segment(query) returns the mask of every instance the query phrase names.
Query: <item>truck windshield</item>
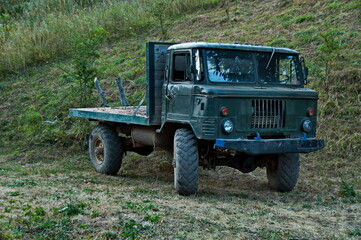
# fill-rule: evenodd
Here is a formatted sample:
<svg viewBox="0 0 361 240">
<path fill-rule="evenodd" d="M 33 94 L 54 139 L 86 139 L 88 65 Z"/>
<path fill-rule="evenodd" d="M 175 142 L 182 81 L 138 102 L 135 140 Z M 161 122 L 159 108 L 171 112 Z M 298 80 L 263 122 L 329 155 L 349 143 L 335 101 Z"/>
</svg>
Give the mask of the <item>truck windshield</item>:
<svg viewBox="0 0 361 240">
<path fill-rule="evenodd" d="M 207 66 L 208 70 L 208 74 L 210 81 L 215 82 L 233 82 L 237 83 L 242 82 L 255 82 L 254 66 L 254 62 L 252 57 L 252 53 L 236 51 L 218 50 L 206 50 Z"/>
<path fill-rule="evenodd" d="M 301 81 L 300 71 L 298 71 L 299 66 L 297 55 L 293 55 L 267 52 L 266 53 L 229 50 L 210 49 L 205 51 L 206 53 L 206 62 L 209 80 L 212 82 L 245 83 L 253 83 L 257 81 L 261 84 L 266 84 L 299 85 Z"/>
<path fill-rule="evenodd" d="M 301 81 L 301 77 L 299 76 L 300 72 L 298 70 L 299 66 L 298 62 L 298 58 L 296 55 L 292 55 L 276 53 L 275 54 L 269 53 L 256 53 L 256 60 L 258 64 L 258 74 L 259 82 L 263 84 L 272 84 L 295 85 L 299 85 Z"/>
</svg>

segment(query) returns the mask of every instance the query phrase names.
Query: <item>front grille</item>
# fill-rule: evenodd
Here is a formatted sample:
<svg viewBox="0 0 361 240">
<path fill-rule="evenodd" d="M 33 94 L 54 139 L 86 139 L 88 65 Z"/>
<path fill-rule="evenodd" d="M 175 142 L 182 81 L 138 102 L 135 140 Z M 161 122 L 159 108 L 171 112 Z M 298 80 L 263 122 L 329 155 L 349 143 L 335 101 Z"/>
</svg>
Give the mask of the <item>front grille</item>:
<svg viewBox="0 0 361 240">
<path fill-rule="evenodd" d="M 216 119 L 205 119 L 203 122 L 202 130 L 205 137 L 209 138 L 213 138 L 215 137 L 216 127 Z"/>
<path fill-rule="evenodd" d="M 284 127 L 285 111 L 285 100 L 267 99 L 253 99 L 252 102 L 252 111 L 251 128 L 280 128 Z"/>
</svg>

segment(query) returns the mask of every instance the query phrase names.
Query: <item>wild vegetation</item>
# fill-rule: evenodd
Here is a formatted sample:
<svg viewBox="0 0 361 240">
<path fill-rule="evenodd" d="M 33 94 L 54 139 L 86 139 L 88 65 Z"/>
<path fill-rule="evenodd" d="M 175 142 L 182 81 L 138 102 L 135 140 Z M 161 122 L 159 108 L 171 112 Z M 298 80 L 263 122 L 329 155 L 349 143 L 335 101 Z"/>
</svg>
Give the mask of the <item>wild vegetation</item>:
<svg viewBox="0 0 361 240">
<path fill-rule="evenodd" d="M 108 239 L 173 238 L 178 239 L 247 238 L 281 239 L 289 238 L 356 238 L 361 236 L 360 212 L 361 170 L 361 87 L 360 0 L 325 0 L 316 2 L 309 0 L 230 1 L 222 0 L 159 0 L 155 1 L 135 0 L 124 1 L 108 0 L 4 0 L 0 5 L 0 239 Z M 310 70 L 310 86 L 319 92 L 319 113 L 318 136 L 328 142 L 325 150 L 302 156 L 299 183 L 293 192 L 286 194 L 273 192 L 267 187 L 264 169 L 245 175 L 223 167 L 214 172 L 201 171 L 200 193 L 188 198 L 177 196 L 172 189 L 172 168 L 163 154 L 157 152 L 148 157 L 127 154 L 120 174 L 114 177 L 95 174 L 87 161 L 87 134 L 94 123 L 68 117 L 68 108 L 101 105 L 90 81 L 97 75 L 111 106 L 120 105 L 115 79 L 122 76 L 129 103 L 135 105 L 143 98 L 145 87 L 145 41 L 184 42 L 188 41 L 233 42 L 269 45 L 296 49 L 305 56 Z"/>
</svg>

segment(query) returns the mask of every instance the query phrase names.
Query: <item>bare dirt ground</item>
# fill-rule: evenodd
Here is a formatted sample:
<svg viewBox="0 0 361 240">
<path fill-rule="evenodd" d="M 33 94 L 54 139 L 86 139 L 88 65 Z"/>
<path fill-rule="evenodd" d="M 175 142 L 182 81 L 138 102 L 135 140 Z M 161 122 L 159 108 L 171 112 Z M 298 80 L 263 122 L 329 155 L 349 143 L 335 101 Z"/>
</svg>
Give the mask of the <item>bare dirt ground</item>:
<svg viewBox="0 0 361 240">
<path fill-rule="evenodd" d="M 361 205 L 358 197 L 341 197 L 337 193 L 324 191 L 307 182 L 307 176 L 302 172 L 297 186 L 292 193 L 280 193 L 273 191 L 268 187 L 264 169 L 259 169 L 247 175 L 229 168 L 219 168 L 215 171 L 207 171 L 200 169 L 200 190 L 195 196 L 185 197 L 177 195 L 173 189 L 173 178 L 172 167 L 163 154 L 155 153 L 148 157 L 129 154 L 124 160 L 122 170 L 115 176 L 106 176 L 94 172 L 85 155 L 66 160 L 55 155 L 53 161 L 45 162 L 26 158 L 0 157 L 0 239 L 220 239 L 356 239 L 360 237 L 361 221 Z"/>
</svg>

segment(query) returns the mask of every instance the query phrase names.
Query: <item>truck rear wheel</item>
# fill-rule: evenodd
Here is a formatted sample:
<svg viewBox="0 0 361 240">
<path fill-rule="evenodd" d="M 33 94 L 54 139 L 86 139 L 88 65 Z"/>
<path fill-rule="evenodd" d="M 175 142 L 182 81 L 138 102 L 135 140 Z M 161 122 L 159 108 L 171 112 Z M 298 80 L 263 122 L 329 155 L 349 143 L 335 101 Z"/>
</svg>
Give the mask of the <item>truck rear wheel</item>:
<svg viewBox="0 0 361 240">
<path fill-rule="evenodd" d="M 269 160 L 266 167 L 267 171 L 267 176 L 269 184 L 272 188 L 278 191 L 283 192 L 288 192 L 292 190 L 296 184 L 298 179 L 299 173 L 300 162 L 298 153 L 294 154 L 289 153 L 285 154 L 280 154 Z"/>
<path fill-rule="evenodd" d="M 96 172 L 102 173 L 110 175 L 116 175 L 120 168 L 122 163 L 123 152 L 121 139 L 115 130 L 109 126 L 104 124 L 100 124 L 93 129 L 90 135 L 89 140 L 89 149 L 90 159 L 93 166 Z"/>
<path fill-rule="evenodd" d="M 174 185 L 176 190 L 180 195 L 184 195 L 188 196 L 196 193 L 198 189 L 198 182 L 199 176 L 198 169 L 199 165 L 198 150 L 197 141 L 192 131 L 188 129 L 182 128 L 177 130 L 176 131 L 174 137 L 174 150 L 173 154 L 174 178 Z"/>
</svg>

